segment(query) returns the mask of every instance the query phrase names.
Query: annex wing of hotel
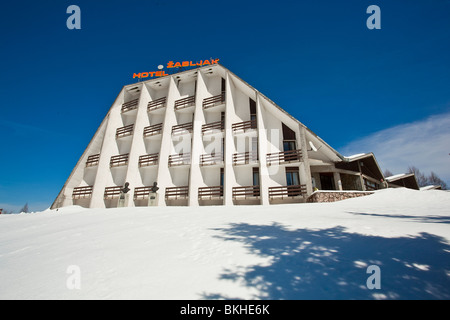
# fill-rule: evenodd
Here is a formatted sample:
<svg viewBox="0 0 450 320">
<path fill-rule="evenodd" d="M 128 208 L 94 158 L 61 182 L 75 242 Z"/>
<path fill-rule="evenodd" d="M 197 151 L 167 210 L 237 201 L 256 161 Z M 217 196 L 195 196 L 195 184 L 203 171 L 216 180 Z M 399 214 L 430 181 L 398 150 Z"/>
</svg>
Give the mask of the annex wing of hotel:
<svg viewBox="0 0 450 320">
<path fill-rule="evenodd" d="M 404 187 L 419 189 L 414 175 L 404 175 L 390 181 L 385 178 L 373 154 L 369 153 L 346 157 L 340 154 L 304 125 L 264 95 L 222 65 L 216 63 L 124 86 L 73 170 L 53 204 L 52 209 L 73 205 L 78 205 L 90 208 L 117 207 L 124 194 L 124 186 L 127 182 L 125 207 L 140 206 L 255 205 L 333 201 L 366 194 L 383 187 Z M 155 182 L 159 189 L 155 192 Z"/>
</svg>

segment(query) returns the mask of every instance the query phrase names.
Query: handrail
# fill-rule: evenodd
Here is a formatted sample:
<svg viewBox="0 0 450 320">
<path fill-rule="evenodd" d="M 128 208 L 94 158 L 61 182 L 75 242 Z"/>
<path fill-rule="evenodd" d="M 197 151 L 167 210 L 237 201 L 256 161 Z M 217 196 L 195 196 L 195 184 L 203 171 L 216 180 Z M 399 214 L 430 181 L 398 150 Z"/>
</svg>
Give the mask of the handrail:
<svg viewBox="0 0 450 320">
<path fill-rule="evenodd" d="M 267 164 L 269 167 L 273 163 L 283 164 L 284 163 L 297 162 L 302 161 L 302 152 L 299 148 L 295 150 L 290 150 L 282 152 L 274 153 L 270 153 L 266 155 Z"/>
<path fill-rule="evenodd" d="M 286 197 L 289 197 L 302 196 L 306 194 L 306 186 L 307 185 L 304 184 L 300 185 L 281 186 L 275 187 L 269 187 L 269 197 L 270 199 L 277 198 L 281 197 L 282 199 Z"/>
<path fill-rule="evenodd" d="M 202 125 L 202 134 L 209 133 L 210 133 L 214 131 L 223 131 L 224 129 L 224 121 L 218 121 L 214 122 Z"/>
<path fill-rule="evenodd" d="M 94 166 L 98 165 L 100 156 L 100 154 L 93 154 L 95 155 L 90 155 L 87 160 L 86 162 L 86 166 L 88 167 L 90 166 Z"/>
<path fill-rule="evenodd" d="M 121 127 L 116 130 L 116 139 L 120 137 L 124 137 L 132 134 L 134 129 L 134 124 L 130 124 L 132 125 L 126 125 L 128 126 Z"/>
<path fill-rule="evenodd" d="M 128 162 L 129 154 L 124 154 L 120 155 L 112 156 L 110 160 L 110 167 L 113 167 L 120 166 L 128 164 Z"/>
<path fill-rule="evenodd" d="M 195 96 L 188 96 L 190 97 L 183 98 L 175 101 L 175 104 L 174 109 L 177 110 L 183 109 L 191 106 L 195 104 Z"/>
<path fill-rule="evenodd" d="M 128 102 L 122 104 L 121 112 L 123 113 L 137 108 L 139 99 L 138 98 L 133 100 L 132 100 Z"/>
<path fill-rule="evenodd" d="M 245 164 L 254 163 L 258 162 L 259 158 L 258 157 L 258 152 L 256 151 L 250 151 L 248 152 L 238 153 L 234 153 L 233 156 L 233 165 L 241 165 Z"/>
<path fill-rule="evenodd" d="M 223 186 L 213 186 L 211 187 L 199 187 L 198 192 L 198 199 L 201 200 L 206 198 L 210 199 L 215 198 L 219 198 L 223 197 Z"/>
<path fill-rule="evenodd" d="M 191 154 L 189 153 L 181 153 L 179 154 L 169 155 L 168 162 L 168 166 L 173 166 L 186 165 L 190 164 L 191 160 Z"/>
<path fill-rule="evenodd" d="M 152 186 L 145 186 L 143 187 L 135 187 L 134 192 L 134 200 L 149 198 L 148 197 L 152 188 Z"/>
<path fill-rule="evenodd" d="M 176 125 L 172 127 L 172 135 L 175 135 L 187 133 L 191 133 L 193 129 L 193 122 L 188 122 L 190 123 L 179 124 L 181 125 Z"/>
<path fill-rule="evenodd" d="M 104 195 L 104 199 L 112 199 L 118 197 L 121 193 L 123 188 L 120 186 L 114 186 L 112 187 L 105 187 Z"/>
<path fill-rule="evenodd" d="M 170 200 L 170 199 L 174 200 L 182 198 L 182 199 L 186 199 L 188 196 L 189 191 L 189 187 L 187 186 L 184 186 L 180 187 L 166 187 L 165 192 L 165 198 Z"/>
<path fill-rule="evenodd" d="M 164 98 L 161 98 L 151 101 L 147 104 L 147 112 L 149 112 L 162 108 L 166 106 L 166 97 L 162 97 Z"/>
<path fill-rule="evenodd" d="M 72 198 L 75 199 L 89 198 L 92 196 L 93 186 L 85 186 L 81 187 L 74 187 L 72 195 Z"/>
<path fill-rule="evenodd" d="M 256 129 L 257 127 L 257 121 L 255 120 L 251 120 L 247 121 L 241 122 L 233 124 L 232 125 L 233 134 L 240 130 L 243 130 L 244 132 L 249 129 Z"/>
<path fill-rule="evenodd" d="M 162 123 L 158 123 L 160 124 L 157 124 L 145 127 L 143 133 L 144 137 L 146 137 L 159 134 L 161 133 L 163 128 L 163 124 Z"/>
<path fill-rule="evenodd" d="M 152 153 L 154 154 L 149 154 L 140 156 L 139 159 L 139 167 L 154 165 L 158 164 L 159 154 L 160 153 Z"/>
<path fill-rule="evenodd" d="M 258 185 L 254 186 L 247 186 L 233 187 L 232 190 L 232 195 L 233 199 L 236 199 L 240 197 L 244 197 L 244 199 L 249 198 L 261 197 L 260 196 L 260 187 L 261 186 Z"/>
<path fill-rule="evenodd" d="M 221 94 L 209 98 L 205 98 L 202 103 L 202 105 L 203 109 L 207 109 L 215 106 L 223 104 L 225 101 L 225 93 L 221 93 Z"/>
<path fill-rule="evenodd" d="M 200 166 L 213 165 L 220 163 L 223 163 L 224 159 L 224 155 L 220 152 L 219 153 L 205 154 L 200 155 Z"/>
</svg>

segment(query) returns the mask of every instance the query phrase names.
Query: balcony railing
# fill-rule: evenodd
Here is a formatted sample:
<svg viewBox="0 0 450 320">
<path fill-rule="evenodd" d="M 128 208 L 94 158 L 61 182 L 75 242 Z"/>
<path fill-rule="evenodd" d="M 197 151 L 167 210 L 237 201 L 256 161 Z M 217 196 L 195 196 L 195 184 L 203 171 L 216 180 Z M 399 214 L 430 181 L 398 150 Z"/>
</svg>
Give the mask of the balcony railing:
<svg viewBox="0 0 450 320">
<path fill-rule="evenodd" d="M 206 166 L 211 165 L 222 164 L 224 159 L 224 155 L 221 153 L 215 153 L 211 154 L 206 154 L 200 155 L 200 166 Z"/>
<path fill-rule="evenodd" d="M 99 161 L 100 154 L 96 154 L 94 155 L 90 155 L 87 160 L 86 163 L 86 167 L 94 166 L 98 165 Z"/>
<path fill-rule="evenodd" d="M 260 197 L 260 186 L 242 186 L 240 187 L 233 187 L 232 191 L 232 195 L 233 199 L 237 199 L 258 198 Z"/>
<path fill-rule="evenodd" d="M 128 164 L 129 154 L 124 154 L 120 155 L 112 156 L 110 162 L 110 167 L 114 167 L 126 165 Z"/>
<path fill-rule="evenodd" d="M 72 198 L 75 199 L 80 199 L 91 198 L 93 190 L 93 186 L 84 186 L 82 187 L 76 187 L 73 189 Z"/>
<path fill-rule="evenodd" d="M 256 163 L 258 162 L 258 152 L 256 151 L 248 151 L 250 152 L 237 153 L 233 154 L 233 165 L 243 165 L 247 164 Z"/>
<path fill-rule="evenodd" d="M 168 166 L 172 166 L 189 165 L 191 161 L 191 154 L 189 153 L 179 153 L 181 154 L 169 155 L 168 162 Z"/>
<path fill-rule="evenodd" d="M 289 197 L 293 197 L 306 195 L 306 185 L 301 185 L 282 186 L 278 187 L 269 187 L 269 199 L 273 199 L 277 198 L 277 199 L 281 198 L 281 199 Z"/>
<path fill-rule="evenodd" d="M 154 154 L 143 155 L 139 157 L 139 167 L 149 166 L 158 164 L 159 155 L 158 153 L 154 153 Z"/>
<path fill-rule="evenodd" d="M 195 105 L 195 96 L 191 96 L 186 98 L 180 99 L 175 101 L 175 105 L 174 108 L 175 110 L 179 110 Z"/>
<path fill-rule="evenodd" d="M 138 107 L 138 103 L 139 99 L 136 99 L 132 100 L 123 104 L 122 105 L 121 112 L 123 113 L 137 108 Z"/>
<path fill-rule="evenodd" d="M 205 98 L 203 101 L 202 105 L 203 109 L 207 109 L 216 106 L 221 105 L 225 103 L 225 93 L 222 93 L 222 94 L 214 96 L 209 98 Z"/>
<path fill-rule="evenodd" d="M 120 186 L 116 186 L 112 187 L 105 187 L 104 195 L 104 199 L 110 199 L 119 198 L 123 188 Z"/>
<path fill-rule="evenodd" d="M 248 120 L 250 121 L 246 121 L 238 123 L 232 124 L 232 127 L 233 133 L 244 132 L 250 129 L 256 129 L 257 127 L 257 121 L 255 120 Z"/>
<path fill-rule="evenodd" d="M 224 130 L 224 121 L 216 121 L 218 122 L 214 122 L 207 124 L 202 125 L 202 134 L 207 134 Z"/>
<path fill-rule="evenodd" d="M 163 125 L 164 124 L 160 123 L 155 125 L 145 127 L 143 133 L 144 137 L 147 137 L 155 135 L 160 134 L 162 133 Z"/>
<path fill-rule="evenodd" d="M 270 153 L 266 155 L 267 165 L 269 166 L 275 164 L 281 164 L 286 163 L 297 162 L 302 161 L 302 151 L 299 149 L 295 150 L 291 150 L 282 152 L 274 153 Z"/>
<path fill-rule="evenodd" d="M 152 186 L 146 186 L 142 187 L 135 187 L 134 192 L 134 200 L 141 200 L 145 199 L 149 197 Z"/>
<path fill-rule="evenodd" d="M 119 138 L 131 135 L 133 134 L 134 126 L 134 124 L 130 124 L 132 125 L 125 126 L 117 129 L 116 132 L 116 139 Z"/>
<path fill-rule="evenodd" d="M 167 187 L 165 190 L 165 199 L 168 200 L 186 199 L 188 198 L 189 188 L 188 186 L 183 186 L 181 187 Z"/>
<path fill-rule="evenodd" d="M 211 187 L 200 187 L 198 190 L 198 199 L 201 200 L 223 198 L 223 187 L 221 186 L 215 186 Z"/>
<path fill-rule="evenodd" d="M 166 107 L 166 97 L 165 97 L 154 100 L 148 103 L 147 107 L 147 111 L 149 112 L 162 108 Z"/>
<path fill-rule="evenodd" d="M 178 125 L 173 126 L 172 129 L 172 135 L 179 135 L 189 133 L 191 133 L 193 129 L 193 122 L 189 122 L 191 123 L 186 123 Z"/>
</svg>

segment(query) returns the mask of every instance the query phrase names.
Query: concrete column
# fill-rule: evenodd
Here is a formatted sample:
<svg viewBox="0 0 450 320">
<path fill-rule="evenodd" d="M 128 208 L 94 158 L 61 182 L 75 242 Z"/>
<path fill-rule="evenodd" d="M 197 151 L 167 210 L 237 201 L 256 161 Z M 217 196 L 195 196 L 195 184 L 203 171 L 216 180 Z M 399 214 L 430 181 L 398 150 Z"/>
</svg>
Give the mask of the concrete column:
<svg viewBox="0 0 450 320">
<path fill-rule="evenodd" d="M 224 133 L 225 137 L 224 142 L 224 153 L 225 151 L 224 160 L 224 205 L 233 205 L 232 192 L 232 188 L 236 185 L 236 181 L 232 164 L 232 155 L 234 151 L 234 139 L 231 127 L 235 113 L 234 107 L 232 87 L 229 73 L 227 71 L 226 76 L 226 104 Z"/>
<path fill-rule="evenodd" d="M 205 121 L 202 104 L 204 98 L 208 97 L 208 91 L 202 74 L 199 70 L 197 78 L 196 95 L 196 101 L 194 113 L 191 150 L 191 161 L 189 183 L 189 206 L 199 206 L 198 197 L 198 188 L 203 185 L 201 168 L 200 167 L 200 156 L 203 152 L 203 145 L 201 128 Z"/>
<path fill-rule="evenodd" d="M 117 149 L 117 145 L 115 139 L 116 130 L 123 125 L 120 112 L 121 112 L 121 106 L 124 101 L 124 88 L 121 92 L 107 115 L 108 120 L 99 160 L 92 196 L 90 204 L 90 208 L 104 208 L 105 206 L 103 199 L 104 191 L 105 188 L 112 179 L 110 165 L 111 156 L 116 155 Z"/>
<path fill-rule="evenodd" d="M 171 131 L 173 126 L 177 124 L 174 108 L 174 103 L 180 96 L 177 86 L 173 77 L 171 75 L 166 103 L 166 109 L 163 124 L 163 128 L 161 140 L 161 147 L 159 155 L 159 163 L 157 176 L 157 180 L 159 188 L 159 197 L 158 206 L 166 206 L 165 199 L 165 188 L 173 186 L 172 179 L 168 165 L 168 158 L 173 149 L 173 145 Z"/>
<path fill-rule="evenodd" d="M 133 194 L 135 187 L 143 186 L 138 164 L 140 156 L 145 154 L 145 146 L 143 137 L 143 133 L 144 127 L 148 124 L 147 109 L 147 105 L 150 100 L 150 95 L 145 85 L 142 85 L 141 90 L 134 128 L 130 151 L 127 172 L 125 180 L 127 182 L 129 182 L 129 186 L 130 190 L 129 194 Z M 125 204 L 129 207 L 134 207 L 135 205 L 132 198 Z"/>
<path fill-rule="evenodd" d="M 307 151 L 308 149 L 306 139 L 306 131 L 305 127 L 299 124 L 299 128 L 300 136 L 299 135 L 300 148 L 302 151 L 302 156 L 303 160 L 299 166 L 299 171 L 301 184 L 306 184 L 306 188 L 307 196 L 311 195 L 313 191 L 312 188 L 311 172 L 308 154 Z"/>
<path fill-rule="evenodd" d="M 340 176 L 340 173 L 338 172 L 333 172 L 334 183 L 335 185 L 336 190 L 340 190 L 340 191 L 344 190 L 342 188 L 342 184 Z"/>
<path fill-rule="evenodd" d="M 267 112 L 262 105 L 260 99 L 260 95 L 257 91 L 256 97 L 257 117 L 258 139 L 259 166 L 260 180 L 260 189 L 261 205 L 269 205 L 268 187 L 270 183 L 270 178 L 268 169 L 267 165 L 266 156 L 268 152 L 267 147 L 268 137 L 267 132 L 264 121 L 264 116 Z"/>
</svg>

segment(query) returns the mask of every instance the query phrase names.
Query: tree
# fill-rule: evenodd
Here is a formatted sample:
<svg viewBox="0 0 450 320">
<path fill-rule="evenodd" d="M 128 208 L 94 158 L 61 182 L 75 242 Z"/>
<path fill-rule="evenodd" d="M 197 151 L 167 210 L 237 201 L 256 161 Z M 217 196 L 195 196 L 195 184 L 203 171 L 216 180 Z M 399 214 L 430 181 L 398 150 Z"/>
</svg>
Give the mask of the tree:
<svg viewBox="0 0 450 320">
<path fill-rule="evenodd" d="M 22 209 L 21 208 L 20 213 L 28 213 L 29 211 L 28 203 L 26 203 Z"/>
<path fill-rule="evenodd" d="M 447 186 L 445 182 L 441 179 L 433 172 L 432 171 L 429 177 L 428 175 L 428 184 L 431 185 L 440 185 L 443 190 L 446 190 L 447 188 Z"/>
<path fill-rule="evenodd" d="M 388 177 L 393 176 L 393 174 L 390 170 L 386 169 L 384 172 L 384 177 Z"/>
<path fill-rule="evenodd" d="M 408 173 L 414 173 L 416 178 L 420 188 L 421 187 L 422 187 L 430 185 L 440 185 L 443 190 L 447 190 L 447 186 L 445 182 L 441 179 L 433 172 L 428 176 L 425 176 L 425 174 L 421 173 L 419 169 L 411 165 L 408 169 Z"/>
<path fill-rule="evenodd" d="M 419 169 L 414 166 L 410 166 L 409 168 L 408 166 L 408 173 L 414 173 L 418 183 L 419 187 L 423 187 L 428 185 L 428 183 L 427 179 L 423 173 L 421 173 Z"/>
</svg>

